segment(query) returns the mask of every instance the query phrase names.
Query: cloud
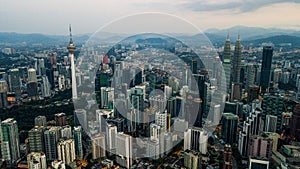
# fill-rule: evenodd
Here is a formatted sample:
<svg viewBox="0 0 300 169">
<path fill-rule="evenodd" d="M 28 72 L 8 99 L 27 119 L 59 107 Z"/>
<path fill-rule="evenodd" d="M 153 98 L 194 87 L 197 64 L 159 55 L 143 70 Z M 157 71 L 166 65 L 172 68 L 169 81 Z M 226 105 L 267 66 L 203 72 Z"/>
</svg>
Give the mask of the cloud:
<svg viewBox="0 0 300 169">
<path fill-rule="evenodd" d="M 184 5 L 185 7 L 190 9 L 194 11 L 207 12 L 211 11 L 228 10 L 242 13 L 247 12 L 252 12 L 257 10 L 263 7 L 270 6 L 274 4 L 283 3 L 300 3 L 300 0 L 245 0 L 243 1 L 239 0 L 233 1 L 235 0 L 230 0 L 217 2 L 217 1 L 210 2 L 203 0 L 194 0 L 192 1 L 187 1 Z"/>
</svg>

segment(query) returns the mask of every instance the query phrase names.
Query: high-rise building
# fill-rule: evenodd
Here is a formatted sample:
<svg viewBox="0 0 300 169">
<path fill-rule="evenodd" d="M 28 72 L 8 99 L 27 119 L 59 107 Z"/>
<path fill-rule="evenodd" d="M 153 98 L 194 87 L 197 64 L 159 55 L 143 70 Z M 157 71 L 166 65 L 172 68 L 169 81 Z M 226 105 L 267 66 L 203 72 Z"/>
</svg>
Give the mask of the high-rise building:
<svg viewBox="0 0 300 169">
<path fill-rule="evenodd" d="M 60 131 L 60 138 L 69 139 L 73 138 L 72 131 L 72 130 L 71 126 L 67 125 L 61 127 L 59 133 Z"/>
<path fill-rule="evenodd" d="M 262 65 L 261 69 L 260 84 L 261 92 L 263 93 L 267 92 L 267 91 L 270 86 L 271 68 L 273 53 L 273 48 L 270 46 L 267 46 L 263 47 Z"/>
<path fill-rule="evenodd" d="M 37 82 L 33 82 L 31 81 L 27 83 L 27 89 L 28 97 L 29 97 L 34 100 L 36 100 L 38 96 L 38 84 Z"/>
<path fill-rule="evenodd" d="M 71 77 L 72 83 L 72 97 L 73 99 L 77 99 L 77 92 L 76 77 L 75 70 L 74 57 L 74 53 L 76 49 L 75 45 L 73 43 L 71 29 L 71 24 L 69 27 L 70 35 L 70 39 L 69 44 L 67 48 L 69 52 L 69 56 L 71 59 L 71 75 L 72 79 Z"/>
<path fill-rule="evenodd" d="M 32 68 L 28 69 L 28 82 L 37 82 L 36 69 Z"/>
<path fill-rule="evenodd" d="M 9 118 L 1 122 L 2 137 L 1 150 L 2 155 L 2 159 L 6 161 L 9 166 L 11 166 L 15 165 L 17 161 L 20 157 L 20 152 L 19 145 L 20 147 L 19 138 L 17 121 L 12 118 Z"/>
<path fill-rule="evenodd" d="M 266 115 L 266 118 L 265 131 L 270 132 L 276 132 L 277 122 L 277 116 L 270 115 Z"/>
<path fill-rule="evenodd" d="M 300 104 L 298 104 L 294 107 L 293 112 L 291 124 L 291 132 L 292 136 L 293 136 L 300 140 Z"/>
<path fill-rule="evenodd" d="M 263 159 L 264 158 L 270 160 L 272 155 L 273 143 L 273 139 L 267 138 L 269 137 L 261 136 L 257 136 L 251 135 L 253 136 L 250 136 L 248 147 L 249 153 L 249 157 L 254 158 L 259 158 Z"/>
<path fill-rule="evenodd" d="M 269 115 L 276 116 L 277 118 L 276 128 L 276 132 L 280 132 L 282 123 L 282 112 L 286 111 L 285 110 L 285 104 L 284 97 L 278 94 L 272 94 L 266 93 L 263 95 L 262 106 L 263 113 L 262 116 L 262 120 L 264 121 L 265 127 L 264 127 L 266 130 L 267 120 L 267 115 Z M 273 117 L 273 121 L 274 123 L 274 119 Z"/>
<path fill-rule="evenodd" d="M 207 131 L 202 128 L 192 127 L 194 128 L 190 128 L 185 132 L 184 133 L 184 150 L 192 150 L 202 153 L 200 154 L 205 154 L 207 153 L 207 149 L 208 135 Z"/>
<path fill-rule="evenodd" d="M 47 167 L 47 163 L 45 154 L 42 152 L 33 152 L 27 155 L 27 159 L 28 169 L 46 169 Z"/>
<path fill-rule="evenodd" d="M 106 157 L 106 148 L 105 137 L 105 133 L 100 133 L 98 134 L 93 136 L 92 141 L 92 157 L 93 159 L 97 159 Z M 121 145 L 119 146 L 123 146 L 125 145 Z"/>
<path fill-rule="evenodd" d="M 82 157 L 83 159 L 83 153 L 82 138 L 82 130 L 81 126 L 77 126 L 77 127 L 75 126 L 73 131 L 73 135 L 75 143 L 75 147 L 76 157 L 81 159 Z"/>
<path fill-rule="evenodd" d="M 56 126 L 63 126 L 67 125 L 66 114 L 64 113 L 59 113 L 55 114 L 55 122 Z"/>
<path fill-rule="evenodd" d="M 118 132 L 116 136 L 116 153 L 117 157 L 116 158 L 116 162 L 122 166 L 128 168 L 130 168 L 132 164 L 132 148 L 133 150 L 132 143 L 132 137 L 129 135 L 125 134 L 121 132 Z"/>
<path fill-rule="evenodd" d="M 227 37 L 224 48 L 223 57 L 223 66 L 225 73 L 227 89 L 228 93 L 230 91 L 231 83 L 231 53 L 230 40 L 228 35 Z"/>
<path fill-rule="evenodd" d="M 6 108 L 8 105 L 7 98 L 8 86 L 6 80 L 0 78 L 0 108 Z"/>
<path fill-rule="evenodd" d="M 41 87 L 42 95 L 43 97 L 47 97 L 51 96 L 51 86 L 49 82 L 48 77 L 44 75 L 43 77 L 42 75 L 42 80 Z"/>
<path fill-rule="evenodd" d="M 224 148 L 224 152 L 223 157 L 224 160 L 223 169 L 233 169 L 232 158 L 232 150 L 231 145 L 227 144 L 226 144 Z"/>
<path fill-rule="evenodd" d="M 109 151 L 111 153 L 115 153 L 116 145 L 116 138 L 117 130 L 117 126 L 109 124 L 107 124 L 106 129 L 106 143 L 107 151 Z"/>
<path fill-rule="evenodd" d="M 29 146 L 30 152 L 45 152 L 44 145 L 44 130 L 45 130 L 43 126 L 35 126 L 35 127 L 28 131 L 28 136 Z"/>
<path fill-rule="evenodd" d="M 184 167 L 186 167 L 188 169 L 202 169 L 202 160 L 201 153 L 195 151 L 187 150 L 184 153 Z"/>
<path fill-rule="evenodd" d="M 51 167 L 54 169 L 66 169 L 66 164 L 61 160 L 55 160 L 51 162 Z"/>
<path fill-rule="evenodd" d="M 48 129 L 44 132 L 45 149 L 45 153 L 46 153 L 47 160 L 54 160 L 58 157 L 57 154 L 57 144 L 59 137 L 59 127 L 52 127 Z"/>
<path fill-rule="evenodd" d="M 37 116 L 34 120 L 34 124 L 35 126 L 39 126 L 40 128 L 40 126 L 47 127 L 46 121 L 47 123 L 46 116 Z"/>
<path fill-rule="evenodd" d="M 10 90 L 8 91 L 13 92 L 18 96 L 20 96 L 21 92 L 21 82 L 19 73 L 19 69 L 10 69 L 8 73 L 9 73 L 8 79 L 9 83 L 9 88 Z"/>
<path fill-rule="evenodd" d="M 61 139 L 57 144 L 57 149 L 58 159 L 63 161 L 64 163 L 69 164 L 75 160 L 76 159 L 75 150 L 75 146 L 74 139 L 65 139 L 67 140 Z"/>
<path fill-rule="evenodd" d="M 246 66 L 246 78 L 245 76 L 246 81 L 245 88 L 248 89 L 251 87 L 249 86 L 253 86 L 255 82 L 255 78 L 256 68 L 254 64 L 250 63 L 249 62 Z"/>
<path fill-rule="evenodd" d="M 238 116 L 234 114 L 230 113 L 223 113 L 222 122 L 222 137 L 225 143 L 232 145 L 236 143 L 237 143 L 237 130 Z"/>
<path fill-rule="evenodd" d="M 76 109 L 74 112 L 74 119 L 75 125 L 79 126 L 79 125 L 81 126 L 83 130 L 87 130 L 87 114 L 86 110 L 82 109 Z"/>
<path fill-rule="evenodd" d="M 241 51 L 242 47 L 241 49 L 240 35 L 239 35 L 237 40 L 235 44 L 235 47 L 234 54 L 231 61 L 232 65 L 232 82 L 235 83 L 240 83 L 240 79 L 241 65 Z"/>
<path fill-rule="evenodd" d="M 160 150 L 160 145 L 159 141 L 153 140 L 148 140 L 146 150 L 147 157 L 149 157 L 151 159 L 158 159 L 161 151 Z"/>
</svg>

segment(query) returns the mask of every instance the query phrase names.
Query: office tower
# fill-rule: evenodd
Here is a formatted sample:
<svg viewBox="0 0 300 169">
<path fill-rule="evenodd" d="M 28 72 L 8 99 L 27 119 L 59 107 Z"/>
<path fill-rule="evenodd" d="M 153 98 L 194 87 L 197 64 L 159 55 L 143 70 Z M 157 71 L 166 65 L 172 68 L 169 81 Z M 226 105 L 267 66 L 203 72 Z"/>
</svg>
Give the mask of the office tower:
<svg viewBox="0 0 300 169">
<path fill-rule="evenodd" d="M 192 127 L 194 128 L 190 128 L 185 132 L 184 133 L 184 150 L 192 150 L 202 153 L 200 154 L 205 154 L 207 153 L 207 149 L 208 135 L 207 131 L 202 128 Z"/>
<path fill-rule="evenodd" d="M 266 115 L 266 120 L 265 131 L 270 132 L 276 132 L 277 120 L 277 116 L 270 115 Z"/>
<path fill-rule="evenodd" d="M 236 143 L 237 143 L 237 130 L 238 116 L 234 114 L 230 113 L 223 113 L 222 122 L 222 137 L 225 143 L 232 145 Z"/>
<path fill-rule="evenodd" d="M 45 154 L 41 152 L 33 152 L 27 155 L 27 159 L 28 169 L 46 169 L 47 167 L 47 163 Z"/>
<path fill-rule="evenodd" d="M 45 130 L 43 126 L 35 126 L 35 127 L 28 131 L 28 136 L 29 146 L 30 152 L 45 152 L 44 145 L 44 130 Z"/>
<path fill-rule="evenodd" d="M 273 152 L 277 151 L 278 145 L 278 143 L 280 136 L 278 133 L 270 132 L 262 132 L 261 135 L 263 135 L 263 136 L 272 140 L 273 140 L 272 152 Z"/>
<path fill-rule="evenodd" d="M 283 73 L 281 78 L 281 82 L 284 84 L 288 84 L 290 80 L 290 76 L 291 76 L 290 72 L 286 71 L 284 72 Z"/>
<path fill-rule="evenodd" d="M 59 136 L 59 128 L 57 127 L 52 127 L 48 129 L 44 132 L 45 151 L 46 153 L 47 160 L 54 160 L 58 157 L 57 154 L 57 144 Z"/>
<path fill-rule="evenodd" d="M 92 139 L 92 158 L 94 159 L 98 159 L 106 157 L 106 148 L 105 137 L 105 133 L 100 133 L 98 134 L 93 136 Z M 122 146 L 126 146 L 124 145 L 119 145 Z"/>
<path fill-rule="evenodd" d="M 158 124 L 151 123 L 150 126 L 150 142 L 147 142 L 151 145 L 150 147 L 155 145 L 158 144 L 160 152 L 157 155 L 165 153 L 164 152 L 164 148 L 165 150 L 164 143 L 164 133 L 166 130 L 164 127 Z"/>
<path fill-rule="evenodd" d="M 251 107 L 249 113 L 249 115 L 243 123 L 243 125 L 242 129 L 239 133 L 238 149 L 240 153 L 243 157 L 248 157 L 248 147 L 249 139 L 250 135 L 258 135 L 261 128 L 261 119 L 262 111 L 253 107 Z"/>
<path fill-rule="evenodd" d="M 166 101 L 164 96 L 159 94 L 160 93 L 155 93 L 154 91 L 150 94 L 153 95 L 149 97 L 150 105 L 151 109 L 155 109 L 153 110 L 160 112 L 164 112 L 164 111 L 166 107 Z"/>
<path fill-rule="evenodd" d="M 268 92 L 267 91 L 270 86 L 269 84 L 270 84 L 271 71 L 271 67 L 273 54 L 273 48 L 269 46 L 265 46 L 266 47 L 263 47 L 262 64 L 261 70 L 260 83 L 261 92 L 264 93 Z"/>
<path fill-rule="evenodd" d="M 221 105 L 219 104 L 212 104 L 210 108 L 211 110 L 210 109 L 211 113 L 209 115 L 209 119 L 210 119 L 212 124 L 214 125 L 218 125 L 220 123 L 221 115 Z"/>
<path fill-rule="evenodd" d="M 105 135 L 106 139 L 107 151 L 111 153 L 115 153 L 116 147 L 116 141 L 117 127 L 113 125 L 109 124 L 107 124 L 106 127 L 106 137 Z"/>
<path fill-rule="evenodd" d="M 60 138 L 69 139 L 73 138 L 72 131 L 72 130 L 71 126 L 67 125 L 61 127 L 59 133 L 60 131 Z"/>
<path fill-rule="evenodd" d="M 276 131 L 276 132 L 280 132 L 281 128 L 282 121 L 281 123 L 282 116 L 282 112 L 286 111 L 285 110 L 285 104 L 284 97 L 278 94 L 274 94 L 272 95 L 268 93 L 267 93 L 263 95 L 262 106 L 263 113 L 262 118 L 262 119 L 265 123 L 265 129 L 266 127 L 266 116 L 269 115 L 277 116 Z"/>
<path fill-rule="evenodd" d="M 76 158 L 82 159 L 83 157 L 83 153 L 82 138 L 82 130 L 81 126 L 75 126 L 73 132 L 73 139 L 74 137 L 75 146 Z"/>
<path fill-rule="evenodd" d="M 46 121 L 47 123 L 46 116 L 38 116 L 36 117 L 35 117 L 34 121 L 34 125 L 37 126 L 38 126 L 41 127 L 39 126 L 47 127 L 47 125 Z"/>
<path fill-rule="evenodd" d="M 36 69 L 32 68 L 28 69 L 28 82 L 37 82 Z"/>
<path fill-rule="evenodd" d="M 263 136 L 252 135 L 251 137 L 250 135 L 248 147 L 249 153 L 249 157 L 254 158 L 265 158 L 269 160 L 271 159 L 273 144 L 273 140 L 267 137 Z"/>
<path fill-rule="evenodd" d="M 81 126 L 83 130 L 87 130 L 87 114 L 86 110 L 82 109 L 76 109 L 74 112 L 74 122 L 76 126 L 80 126 L 79 125 Z"/>
<path fill-rule="evenodd" d="M 164 131 L 166 131 L 168 127 L 167 124 L 168 119 L 167 116 L 168 115 L 166 111 L 164 112 L 156 112 L 155 115 L 155 123 L 163 128 Z"/>
<path fill-rule="evenodd" d="M 41 87 L 42 95 L 43 97 L 47 97 L 51 96 L 51 86 L 49 82 L 48 77 L 44 75 L 43 77 L 42 75 L 42 80 Z"/>
<path fill-rule="evenodd" d="M 36 100 L 38 96 L 38 83 L 36 82 L 28 82 L 27 85 L 27 89 L 28 97 L 29 97 L 34 100 Z"/>
<path fill-rule="evenodd" d="M 292 115 L 294 113 L 290 112 L 283 112 L 282 115 L 282 120 L 280 121 L 282 121 L 281 125 L 282 123 L 281 127 L 283 130 L 287 129 L 291 127 Z"/>
<path fill-rule="evenodd" d="M 197 60 L 192 60 L 191 63 L 192 72 L 193 74 L 197 74 L 198 72 Z"/>
<path fill-rule="evenodd" d="M 109 118 L 108 120 L 107 118 L 107 123 L 110 123 L 116 126 L 117 127 L 117 131 L 119 132 L 123 132 L 126 130 L 123 128 L 127 127 L 125 123 L 125 119 L 123 118 Z"/>
<path fill-rule="evenodd" d="M 227 89 L 228 93 L 230 91 L 231 83 L 231 51 L 229 35 L 228 35 L 225 43 L 223 55 L 223 66 L 225 73 Z"/>
<path fill-rule="evenodd" d="M 232 150 L 231 145 L 227 144 L 226 144 L 224 148 L 223 158 L 224 160 L 223 169 L 233 169 L 232 158 Z"/>
<path fill-rule="evenodd" d="M 132 88 L 130 92 L 130 98 L 131 108 L 134 110 L 131 112 L 135 113 L 135 118 L 133 118 L 137 120 L 131 120 L 132 124 L 133 122 L 135 127 L 136 125 L 136 129 L 133 130 L 133 132 L 137 132 L 134 130 L 141 128 L 144 120 L 143 112 L 144 110 L 144 106 L 145 94 L 143 88 L 137 86 L 133 88 Z"/>
<path fill-rule="evenodd" d="M 132 142 L 132 138 L 131 136 L 121 132 L 118 132 L 116 136 L 116 162 L 122 166 L 123 167 L 130 168 L 132 164 L 132 149 L 133 151 Z"/>
<path fill-rule="evenodd" d="M 45 62 L 43 58 L 39 58 L 41 59 L 38 59 L 37 66 L 37 74 L 40 76 L 45 75 Z"/>
<path fill-rule="evenodd" d="M 240 101 L 242 98 L 241 99 L 242 95 L 242 84 L 240 83 L 232 83 L 231 90 L 231 96 L 230 100 L 233 101 Z"/>
<path fill-rule="evenodd" d="M 201 153 L 189 150 L 186 150 L 184 153 L 184 167 L 186 167 L 188 169 L 202 169 L 202 160 Z"/>
<path fill-rule="evenodd" d="M 249 169 L 269 169 L 269 164 L 270 162 L 266 160 L 262 160 L 253 158 L 250 158 L 249 163 Z"/>
<path fill-rule="evenodd" d="M 207 86 L 208 88 L 206 81 L 207 77 L 205 76 L 207 75 L 198 74 L 194 75 L 195 80 L 197 83 L 198 90 L 196 95 L 193 100 L 191 100 L 190 104 L 192 104 L 193 108 L 190 109 L 193 111 L 195 111 L 196 115 L 197 115 L 194 126 L 198 127 L 202 127 L 202 121 L 203 115 L 207 113 Z M 192 114 L 187 112 L 186 112 L 185 114 Z M 186 101 L 188 102 L 188 96 Z M 199 98 L 201 99 L 197 98 L 197 94 Z M 188 107 L 190 107 L 189 105 Z"/>
<path fill-rule="evenodd" d="M 274 84 L 278 84 L 281 80 L 282 73 L 282 69 L 278 68 L 276 68 L 275 70 L 274 68 L 273 79 Z"/>
<path fill-rule="evenodd" d="M 249 86 L 253 86 L 255 82 L 255 78 L 256 68 L 254 64 L 252 63 L 248 63 L 246 66 L 246 75 L 245 79 L 246 79 L 245 89 L 247 89 L 247 90 L 251 87 Z"/>
<path fill-rule="evenodd" d="M 300 140 L 300 104 L 296 104 L 298 105 L 294 105 L 296 106 L 294 107 L 293 112 L 291 124 L 291 132 L 292 136 L 293 136 Z"/>
<path fill-rule="evenodd" d="M 18 128 L 17 121 L 12 118 L 9 118 L 1 122 L 2 138 L 1 149 L 2 155 L 2 159 L 7 162 L 8 166 L 16 164 L 17 160 L 19 160 L 20 157 L 19 140 Z"/>
<path fill-rule="evenodd" d="M 110 87 L 101 87 L 100 92 L 101 101 L 100 104 L 100 109 L 113 109 L 114 97 L 114 88 Z"/>
<path fill-rule="evenodd" d="M 69 164 L 75 160 L 76 159 L 75 150 L 75 146 L 74 139 L 65 139 L 67 140 L 61 139 L 57 144 L 57 149 L 58 159 L 63 161 L 64 163 Z"/>
<path fill-rule="evenodd" d="M 161 151 L 160 150 L 160 145 L 159 141 L 155 140 L 148 140 L 147 142 L 146 153 L 147 157 L 148 157 L 153 160 L 154 160 L 158 159 Z"/>
<path fill-rule="evenodd" d="M 66 165 L 63 161 L 59 160 L 55 160 L 51 162 L 51 167 L 54 169 L 66 169 Z"/>
<path fill-rule="evenodd" d="M 247 94 L 248 94 L 247 98 L 247 102 L 250 103 L 251 103 L 253 100 L 258 99 L 259 93 L 259 87 L 257 86 L 252 85 L 254 86 L 249 86 L 248 89 Z"/>
<path fill-rule="evenodd" d="M 8 105 L 7 98 L 8 86 L 6 80 L 0 78 L 0 108 L 6 108 Z"/>
<path fill-rule="evenodd" d="M 76 100 L 77 98 L 77 92 L 76 77 L 75 70 L 74 57 L 74 53 L 76 49 L 75 45 L 73 44 L 71 28 L 71 24 L 69 27 L 70 35 L 70 39 L 69 44 L 67 48 L 69 52 L 69 56 L 71 59 L 71 75 L 72 79 L 71 77 L 72 83 L 72 98 Z"/>
<path fill-rule="evenodd" d="M 232 82 L 235 83 L 240 83 L 240 79 L 241 65 L 241 50 L 240 35 L 238 35 L 238 38 L 235 44 L 235 47 L 234 54 L 231 61 L 232 65 Z"/>
<path fill-rule="evenodd" d="M 9 73 L 8 80 L 9 78 L 8 82 L 9 80 L 9 90 L 10 92 L 14 92 L 17 96 L 20 96 L 21 92 L 21 82 L 19 73 L 19 69 L 10 69 L 8 73 Z"/>
<path fill-rule="evenodd" d="M 66 114 L 64 113 L 59 113 L 55 114 L 55 122 L 56 126 L 63 126 L 67 125 Z"/>
</svg>

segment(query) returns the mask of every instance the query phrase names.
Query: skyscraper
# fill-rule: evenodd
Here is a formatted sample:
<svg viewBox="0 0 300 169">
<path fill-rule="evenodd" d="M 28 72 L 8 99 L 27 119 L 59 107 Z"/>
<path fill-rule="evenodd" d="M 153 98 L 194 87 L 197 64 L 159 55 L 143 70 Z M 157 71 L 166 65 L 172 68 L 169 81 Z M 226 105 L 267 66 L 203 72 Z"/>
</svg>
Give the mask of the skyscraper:
<svg viewBox="0 0 300 169">
<path fill-rule="evenodd" d="M 190 128 L 185 132 L 184 133 L 184 150 L 193 150 L 199 152 L 203 154 L 205 154 L 207 153 L 207 149 L 208 135 L 207 131 L 201 128 L 193 127 L 194 128 Z"/>
<path fill-rule="evenodd" d="M 126 134 L 122 132 L 119 132 L 116 136 L 116 153 L 117 157 L 116 158 L 117 163 L 124 167 L 129 168 L 131 167 L 132 163 L 132 148 L 133 150 L 132 143 L 132 138 L 131 136 Z"/>
<path fill-rule="evenodd" d="M 273 140 L 267 137 L 257 136 L 250 136 L 250 138 L 248 146 L 249 152 L 249 156 L 252 158 L 264 158 L 269 159 L 271 158 L 273 145 Z"/>
<path fill-rule="evenodd" d="M 83 158 L 83 154 L 82 139 L 82 130 L 81 126 L 76 126 L 78 127 L 74 127 L 73 134 L 74 139 L 75 143 L 75 147 L 76 155 L 77 158 Z"/>
<path fill-rule="evenodd" d="M 70 34 L 70 38 L 69 45 L 67 48 L 69 52 L 69 56 L 71 59 L 71 71 L 72 79 L 71 77 L 72 83 L 72 97 L 73 99 L 77 99 L 77 92 L 76 77 L 75 70 L 74 57 L 74 53 L 76 49 L 75 45 L 73 44 L 72 35 L 71 28 L 71 24 L 69 27 Z"/>
<path fill-rule="evenodd" d="M 93 159 L 97 159 L 102 158 L 106 156 L 106 148 L 105 137 L 105 133 L 101 133 L 103 132 L 99 133 L 98 135 L 94 135 L 92 139 L 92 157 Z M 119 146 L 123 146 L 125 145 L 121 145 Z"/>
<path fill-rule="evenodd" d="M 42 75 L 42 81 L 41 86 L 42 96 L 45 97 L 49 97 L 51 94 L 51 86 L 49 82 L 48 77 L 44 75 L 43 77 Z"/>
<path fill-rule="evenodd" d="M 225 43 L 223 55 L 223 66 L 225 73 L 227 89 L 227 91 L 230 91 L 231 85 L 231 51 L 229 35 L 228 35 Z"/>
<path fill-rule="evenodd" d="M 227 144 L 226 144 L 224 148 L 224 153 L 223 157 L 224 155 L 224 160 L 223 169 L 231 169 L 233 168 L 232 159 L 232 150 L 231 145 Z"/>
<path fill-rule="evenodd" d="M 47 167 L 47 163 L 45 154 L 41 152 L 33 152 L 27 155 L 27 160 L 28 168 L 31 169 L 46 169 Z"/>
<path fill-rule="evenodd" d="M 7 83 L 4 79 L 0 79 L 0 108 L 6 108 L 8 104 L 7 101 L 7 97 L 8 87 Z"/>
<path fill-rule="evenodd" d="M 34 68 L 30 68 L 29 70 L 28 68 L 28 82 L 37 82 L 36 70 Z"/>
<path fill-rule="evenodd" d="M 234 57 L 233 55 L 232 62 L 232 82 L 235 83 L 240 83 L 240 79 L 241 63 L 241 49 L 240 36 L 238 36 L 238 38 L 235 44 Z"/>
<path fill-rule="evenodd" d="M 29 146 L 30 152 L 45 152 L 44 149 L 44 128 L 42 127 L 35 126 L 35 127 L 30 130 L 29 129 L 28 136 Z"/>
<path fill-rule="evenodd" d="M 2 155 L 2 159 L 6 161 L 8 164 L 9 165 L 14 165 L 20 157 L 19 140 L 18 128 L 17 121 L 12 118 L 9 118 L 1 122 L 2 138 L 1 149 Z"/>
<path fill-rule="evenodd" d="M 235 143 L 237 143 L 237 130 L 238 116 L 234 114 L 230 113 L 223 113 L 222 124 L 222 137 L 225 143 L 232 145 Z"/>
<path fill-rule="evenodd" d="M 184 166 L 188 169 L 200 169 L 202 168 L 201 163 L 202 160 L 201 153 L 194 151 L 186 150 L 184 153 Z"/>
<path fill-rule="evenodd" d="M 269 88 L 271 73 L 271 68 L 273 53 L 273 48 L 270 46 L 266 46 L 264 47 L 263 48 L 262 65 L 261 69 L 260 84 L 261 92 L 263 93 L 267 92 L 268 88 Z"/>
<path fill-rule="evenodd" d="M 44 133 L 45 149 L 47 160 L 53 160 L 57 158 L 57 144 L 59 136 L 59 128 L 57 127 L 51 127 L 51 128 L 45 131 Z"/>
<path fill-rule="evenodd" d="M 58 142 L 57 149 L 58 159 L 63 161 L 64 163 L 69 164 L 75 160 L 76 159 L 75 150 L 75 146 L 74 139 L 69 139 L 63 140 L 63 139 Z"/>
<path fill-rule="evenodd" d="M 9 82 L 9 86 L 10 92 L 14 92 L 17 96 L 20 96 L 21 92 L 21 83 L 19 73 L 19 69 L 10 69 L 9 72 L 9 77 L 8 75 Z"/>
<path fill-rule="evenodd" d="M 46 127 L 47 126 L 46 121 L 46 117 L 44 116 L 37 116 L 34 120 L 34 125 L 37 126 L 41 126 Z"/>
<path fill-rule="evenodd" d="M 55 114 L 55 122 L 57 126 L 62 126 L 67 125 L 66 114 L 64 113 L 59 113 Z"/>
</svg>

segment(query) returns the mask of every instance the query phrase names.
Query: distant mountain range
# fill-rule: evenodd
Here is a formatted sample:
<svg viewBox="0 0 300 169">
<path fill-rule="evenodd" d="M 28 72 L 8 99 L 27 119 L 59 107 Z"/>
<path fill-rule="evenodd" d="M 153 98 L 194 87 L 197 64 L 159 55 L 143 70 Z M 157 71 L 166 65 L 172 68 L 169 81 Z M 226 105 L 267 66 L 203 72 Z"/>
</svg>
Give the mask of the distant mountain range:
<svg viewBox="0 0 300 169">
<path fill-rule="evenodd" d="M 240 26 L 236 26 L 231 28 L 225 29 L 207 29 L 204 33 L 209 40 L 214 44 L 224 44 L 227 34 L 229 34 L 231 41 L 234 42 L 237 38 L 239 33 L 244 44 L 250 44 L 248 43 L 258 44 L 271 42 L 276 45 L 284 43 L 290 43 L 294 46 L 300 47 L 300 31 L 290 30 L 286 29 L 268 28 L 250 27 Z M 18 43 L 35 44 L 63 44 L 67 43 L 69 38 L 68 36 L 54 35 L 32 34 L 24 34 L 14 33 L 0 32 L 0 43 L 9 43 L 14 44 Z M 105 32 L 98 32 L 96 35 L 98 40 L 102 42 L 104 41 L 111 42 L 117 42 L 129 36 L 124 34 L 116 34 Z M 82 35 L 74 35 L 73 39 L 79 44 L 85 43 L 89 38 L 93 34 L 84 34 Z M 192 35 L 174 34 L 174 37 L 178 37 L 187 39 L 192 41 L 196 36 L 199 40 L 199 37 L 204 38 L 203 34 Z"/>
</svg>

